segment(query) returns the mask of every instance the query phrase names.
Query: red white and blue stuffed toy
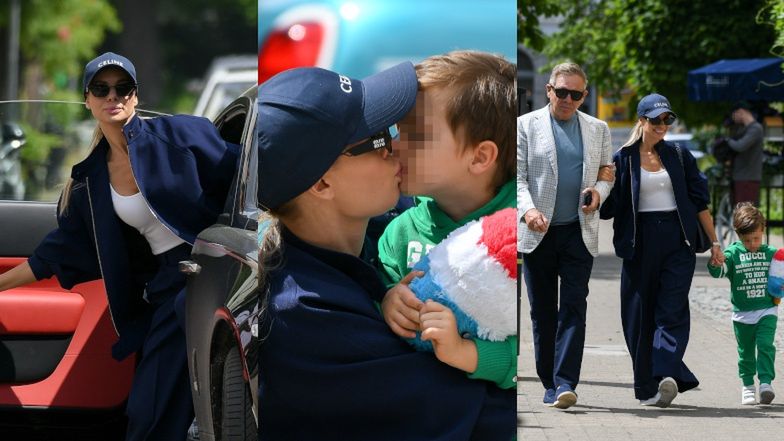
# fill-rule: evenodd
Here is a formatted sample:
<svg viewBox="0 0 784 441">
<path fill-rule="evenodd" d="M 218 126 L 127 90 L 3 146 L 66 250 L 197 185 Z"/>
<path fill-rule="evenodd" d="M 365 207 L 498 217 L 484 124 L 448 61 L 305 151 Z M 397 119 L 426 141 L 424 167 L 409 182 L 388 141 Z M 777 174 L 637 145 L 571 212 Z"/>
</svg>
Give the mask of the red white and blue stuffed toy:
<svg viewBox="0 0 784 441">
<path fill-rule="evenodd" d="M 768 286 L 768 291 L 770 295 L 776 298 L 780 298 L 784 297 L 784 248 L 780 248 L 774 255 L 769 267 Z"/>
<path fill-rule="evenodd" d="M 450 308 L 455 315 L 459 334 L 465 338 L 476 338 L 493 341 L 501 341 L 517 333 L 516 292 L 517 288 L 516 242 L 517 236 L 516 209 L 507 208 L 469 223 L 455 230 L 416 264 L 414 270 L 425 271 L 425 276 L 413 280 L 409 287 L 421 301 L 431 299 Z M 421 335 L 417 332 L 417 338 L 408 340 L 419 350 L 433 350 L 430 342 L 420 340 Z"/>
</svg>

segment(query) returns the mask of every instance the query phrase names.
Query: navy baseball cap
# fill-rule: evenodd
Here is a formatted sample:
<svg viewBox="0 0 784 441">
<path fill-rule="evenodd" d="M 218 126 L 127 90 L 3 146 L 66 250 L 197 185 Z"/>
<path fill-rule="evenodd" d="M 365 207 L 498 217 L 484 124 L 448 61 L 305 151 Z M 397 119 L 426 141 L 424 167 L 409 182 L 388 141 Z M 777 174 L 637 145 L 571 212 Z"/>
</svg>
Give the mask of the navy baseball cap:
<svg viewBox="0 0 784 441">
<path fill-rule="evenodd" d="M 131 77 L 134 83 L 137 83 L 136 72 L 134 65 L 126 57 L 110 52 L 106 52 L 87 63 L 85 67 L 83 81 L 83 92 L 87 93 L 87 87 L 98 72 L 104 68 L 114 66 L 122 69 Z"/>
<path fill-rule="evenodd" d="M 309 67 L 292 69 L 279 73 L 258 87 L 258 118 L 259 166 L 258 201 L 265 208 L 274 209 L 298 196 L 317 182 L 339 157 L 347 145 L 369 138 L 401 120 L 414 107 L 418 86 L 414 65 L 404 62 L 362 80 L 353 79 L 325 69 Z"/>
<path fill-rule="evenodd" d="M 667 98 L 659 94 L 653 93 L 655 94 L 650 94 L 642 98 L 639 103 L 637 109 L 637 113 L 638 117 L 656 118 L 663 113 L 668 112 L 677 118 L 677 116 L 672 110 L 669 102 Z"/>
</svg>

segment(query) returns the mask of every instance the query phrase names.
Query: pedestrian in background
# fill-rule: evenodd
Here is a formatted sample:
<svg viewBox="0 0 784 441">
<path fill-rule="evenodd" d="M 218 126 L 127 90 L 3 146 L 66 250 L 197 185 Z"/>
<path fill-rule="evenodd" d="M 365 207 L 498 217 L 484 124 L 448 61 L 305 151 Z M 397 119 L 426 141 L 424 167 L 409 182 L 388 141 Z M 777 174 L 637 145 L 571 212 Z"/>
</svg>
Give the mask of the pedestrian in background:
<svg viewBox="0 0 784 441">
<path fill-rule="evenodd" d="M 599 177 L 600 165 L 611 163 L 612 151 L 609 126 L 604 122 L 578 111 L 587 94 L 587 77 L 581 67 L 574 63 L 562 63 L 553 68 L 546 90 L 550 102 L 546 107 L 519 117 L 517 129 L 517 204 L 522 224 L 518 228 L 518 246 L 523 255 L 523 272 L 530 306 L 537 373 L 545 389 L 543 403 L 564 410 L 577 402 L 576 388 L 579 382 L 585 336 L 588 285 L 594 258 L 598 253 L 598 208 L 611 192 L 613 175 L 609 168 L 601 168 L 607 175 Z"/>
<path fill-rule="evenodd" d="M 732 186 L 731 190 L 733 205 L 746 201 L 751 202 L 755 205 L 759 205 L 759 197 L 760 185 L 762 177 L 763 159 L 764 128 L 754 117 L 751 105 L 745 101 L 741 101 L 733 105 L 732 120 L 742 126 L 733 138 L 726 138 L 727 143 L 732 151 L 736 153 L 732 160 Z"/>
<path fill-rule="evenodd" d="M 690 330 L 690 316 L 688 296 L 696 262 L 695 246 L 699 222 L 712 241 L 711 264 L 720 266 L 725 259 L 719 247 L 708 208 L 709 196 L 707 180 L 697 167 L 696 161 L 688 150 L 662 139 L 677 118 L 665 96 L 651 93 L 640 100 L 637 109 L 638 120 L 629 139 L 613 156 L 616 172 L 615 185 L 609 198 L 601 210 L 602 218 L 614 218 L 613 242 L 616 255 L 623 259 L 621 279 L 621 316 L 625 340 L 633 362 L 635 396 L 643 406 L 668 407 L 677 394 L 695 388 L 700 383 L 683 361 Z"/>
</svg>

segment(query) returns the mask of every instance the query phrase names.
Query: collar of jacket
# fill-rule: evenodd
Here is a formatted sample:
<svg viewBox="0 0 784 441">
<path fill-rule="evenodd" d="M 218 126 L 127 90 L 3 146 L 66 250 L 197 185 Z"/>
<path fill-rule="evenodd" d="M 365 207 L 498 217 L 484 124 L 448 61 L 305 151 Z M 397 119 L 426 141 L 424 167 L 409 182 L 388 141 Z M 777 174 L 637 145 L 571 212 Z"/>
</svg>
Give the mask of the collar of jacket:
<svg viewBox="0 0 784 441">
<path fill-rule="evenodd" d="M 663 167 L 667 172 L 674 187 L 679 186 L 676 182 L 686 184 L 683 182 L 683 168 L 677 156 L 677 152 L 672 144 L 663 140 L 661 140 L 652 147 L 659 156 Z M 641 174 L 641 161 L 640 148 L 641 139 L 636 142 L 621 149 L 621 154 L 626 157 L 625 164 L 629 164 L 632 193 L 634 200 L 635 211 L 639 206 L 639 201 Z M 675 191 L 676 200 L 679 199 L 678 191 Z M 627 172 L 624 169 L 623 173 Z"/>
<path fill-rule="evenodd" d="M 282 227 L 282 236 L 285 244 L 284 247 L 294 247 L 327 265 L 343 273 L 368 292 L 375 301 L 380 302 L 386 292 L 386 288 L 374 268 L 356 256 L 319 247 L 305 242 L 285 227 Z"/>
<path fill-rule="evenodd" d="M 83 161 L 74 165 L 72 168 L 71 179 L 82 181 L 84 177 L 94 175 L 100 171 L 100 166 L 105 164 L 107 160 L 107 153 L 109 148 L 109 144 L 105 137 L 102 138 L 96 146 Z"/>
</svg>

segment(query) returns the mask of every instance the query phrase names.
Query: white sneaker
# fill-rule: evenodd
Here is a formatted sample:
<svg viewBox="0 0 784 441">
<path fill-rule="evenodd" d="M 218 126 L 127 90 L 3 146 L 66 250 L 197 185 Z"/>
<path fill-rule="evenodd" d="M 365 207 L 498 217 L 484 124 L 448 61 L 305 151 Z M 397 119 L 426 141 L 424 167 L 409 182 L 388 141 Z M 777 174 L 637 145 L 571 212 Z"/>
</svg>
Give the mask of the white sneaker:
<svg viewBox="0 0 784 441">
<path fill-rule="evenodd" d="M 676 381 L 670 377 L 666 377 L 660 381 L 658 392 L 651 398 L 644 400 L 640 400 L 640 405 L 645 406 L 653 406 L 663 408 L 668 408 L 678 393 L 678 387 Z"/>
<path fill-rule="evenodd" d="M 678 394 L 678 387 L 677 383 L 674 379 L 670 377 L 666 377 L 660 381 L 659 386 L 659 391 L 661 403 L 660 407 L 667 408 Z"/>
<path fill-rule="evenodd" d="M 743 386 L 742 391 L 742 396 L 741 405 L 753 405 L 757 404 L 756 399 L 756 388 L 752 385 L 750 386 Z"/>
<path fill-rule="evenodd" d="M 759 387 L 760 404 L 769 404 L 773 401 L 775 397 L 775 393 L 771 385 L 767 383 L 761 383 Z"/>
<path fill-rule="evenodd" d="M 657 406 L 657 404 L 660 400 L 661 398 L 661 394 L 657 392 L 654 396 L 648 399 L 644 400 L 640 400 L 639 403 L 642 406 Z"/>
</svg>

